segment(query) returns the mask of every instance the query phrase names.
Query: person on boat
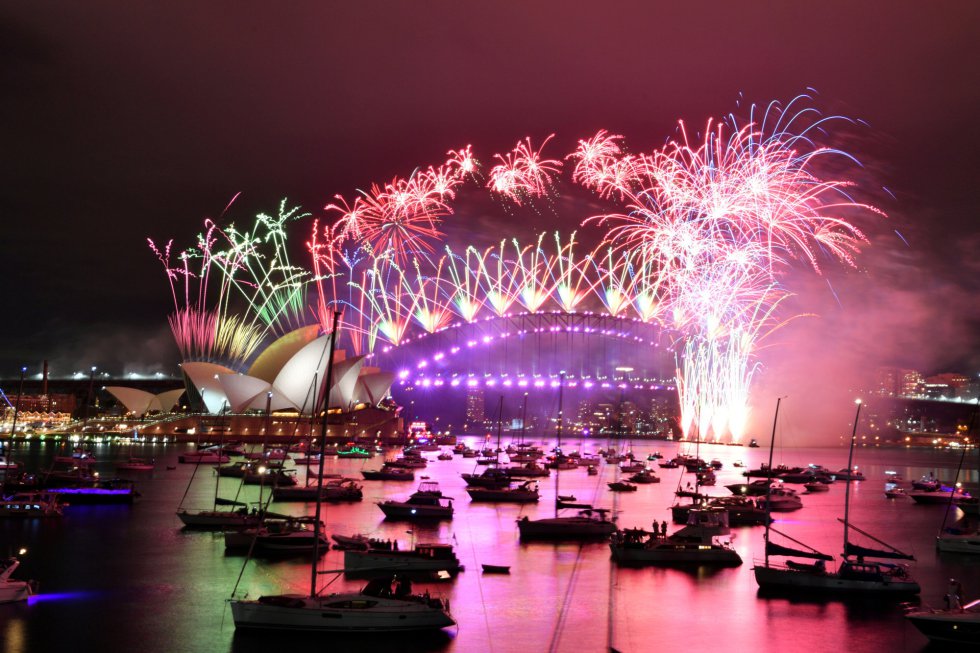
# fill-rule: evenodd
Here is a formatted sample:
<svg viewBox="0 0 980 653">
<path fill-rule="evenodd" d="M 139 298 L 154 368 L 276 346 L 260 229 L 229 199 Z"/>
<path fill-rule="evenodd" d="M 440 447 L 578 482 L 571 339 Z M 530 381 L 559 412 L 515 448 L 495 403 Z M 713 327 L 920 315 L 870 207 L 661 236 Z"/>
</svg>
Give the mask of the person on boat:
<svg viewBox="0 0 980 653">
<path fill-rule="evenodd" d="M 825 573 L 826 569 L 825 561 L 819 558 L 814 564 L 814 570 L 819 573 Z"/>
<path fill-rule="evenodd" d="M 962 592 L 962 584 L 952 577 L 949 582 L 948 592 L 945 598 L 948 610 L 962 610 L 961 598 Z"/>
<path fill-rule="evenodd" d="M 666 520 L 665 520 L 661 522 L 661 535 L 664 537 L 668 536 L 667 535 L 667 524 Z"/>
<path fill-rule="evenodd" d="M 396 582 L 394 594 L 395 598 L 402 598 L 410 595 L 412 590 L 411 581 L 409 578 L 405 577 Z"/>
</svg>

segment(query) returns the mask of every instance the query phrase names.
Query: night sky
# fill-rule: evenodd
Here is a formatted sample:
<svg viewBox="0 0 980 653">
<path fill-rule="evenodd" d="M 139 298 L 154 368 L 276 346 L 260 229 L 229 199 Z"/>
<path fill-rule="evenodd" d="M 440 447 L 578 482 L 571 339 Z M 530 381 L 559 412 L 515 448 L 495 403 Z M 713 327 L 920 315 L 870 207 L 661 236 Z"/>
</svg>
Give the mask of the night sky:
<svg viewBox="0 0 980 653">
<path fill-rule="evenodd" d="M 601 127 L 623 135 L 633 150 L 650 151 L 672 135 L 678 118 L 697 125 L 755 102 L 790 98 L 813 87 L 819 109 L 865 120 L 869 126 L 847 132 L 843 147 L 861 159 L 864 190 L 889 216 L 855 271 L 832 271 L 827 280 L 804 273 L 799 311 L 821 314 L 789 336 L 788 352 L 822 355 L 831 341 L 869 361 L 939 371 L 980 372 L 980 272 L 976 190 L 980 174 L 980 78 L 980 4 L 970 1 L 936 4 L 917 0 L 880 2 L 482 3 L 436 2 L 13 2 L 0 6 L 0 201 L 5 324 L 0 345 L 0 379 L 47 358 L 58 376 L 99 364 L 100 369 L 173 372 L 177 356 L 165 324 L 170 302 L 165 276 L 146 245 L 146 236 L 190 246 L 205 216 L 215 216 L 240 192 L 228 218 L 247 225 L 258 211 L 274 212 L 282 196 L 318 215 L 331 197 L 443 160 L 446 151 L 470 143 L 484 163 L 522 138 L 557 134 L 551 154 L 561 156 Z M 493 239 L 518 227 L 516 216 L 463 208 L 450 220 L 453 233 Z M 565 201 L 556 215 L 541 216 L 541 228 L 571 230 L 589 211 Z"/>
</svg>

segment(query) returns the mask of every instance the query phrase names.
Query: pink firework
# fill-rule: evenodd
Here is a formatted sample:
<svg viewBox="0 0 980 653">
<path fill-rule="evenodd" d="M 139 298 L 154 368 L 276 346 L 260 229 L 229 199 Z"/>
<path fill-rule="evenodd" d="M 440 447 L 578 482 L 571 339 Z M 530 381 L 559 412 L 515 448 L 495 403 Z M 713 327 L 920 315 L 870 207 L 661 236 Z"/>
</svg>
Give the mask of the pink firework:
<svg viewBox="0 0 980 653">
<path fill-rule="evenodd" d="M 541 153 L 544 147 L 555 135 L 551 134 L 542 143 L 538 150 L 533 148 L 529 137 L 518 143 L 512 151 L 505 155 L 493 155 L 501 162 L 490 170 L 490 179 L 487 185 L 491 190 L 506 197 L 519 206 L 529 198 L 537 198 L 546 195 L 550 190 L 554 182 L 554 177 L 561 173 L 562 161 L 541 158 Z"/>
</svg>

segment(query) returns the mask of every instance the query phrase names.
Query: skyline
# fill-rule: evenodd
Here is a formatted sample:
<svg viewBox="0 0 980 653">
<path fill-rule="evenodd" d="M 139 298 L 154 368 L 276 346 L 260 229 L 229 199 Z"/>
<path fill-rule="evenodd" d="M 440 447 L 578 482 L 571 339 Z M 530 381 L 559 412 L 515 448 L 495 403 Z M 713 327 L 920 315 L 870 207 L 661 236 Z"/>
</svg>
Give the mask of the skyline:
<svg viewBox="0 0 980 653">
<path fill-rule="evenodd" d="M 881 363 L 969 373 L 978 365 L 978 310 L 967 302 L 976 292 L 974 245 L 979 239 L 970 212 L 969 183 L 976 176 L 969 131 L 959 131 L 980 100 L 968 78 L 969 19 L 901 3 L 880 17 L 870 3 L 857 6 L 847 21 L 836 9 L 805 15 L 813 24 L 793 49 L 780 27 L 802 17 L 786 7 L 773 13 L 758 45 L 741 43 L 735 73 L 722 74 L 698 45 L 733 45 L 732 33 L 709 29 L 703 36 L 682 28 L 697 16 L 746 25 L 760 8 L 733 9 L 648 11 L 664 25 L 683 26 L 654 43 L 634 38 L 638 29 L 620 15 L 594 26 L 585 12 L 552 13 L 545 7 L 526 8 L 519 22 L 502 10 L 389 7 L 385 13 L 304 5 L 291 12 L 209 5 L 190 22 L 180 9 L 97 7 L 72 21 L 72 6 L 43 18 L 26 7 L 8 8 L 5 76 L 15 83 L 4 111 L 11 150 L 3 165 L 10 184 L 2 202 L 11 215 L 2 259 L 6 279 L 18 279 L 7 294 L 20 317 L 9 329 L 1 357 L 12 370 L 48 358 L 55 368 L 94 364 L 164 369 L 178 358 L 166 328 L 165 287 L 141 238 L 188 238 L 241 191 L 230 217 L 238 224 L 274 209 L 283 195 L 320 218 L 330 198 L 404 173 L 470 141 L 484 152 L 504 151 L 527 133 L 540 140 L 553 130 L 558 152 L 605 126 L 644 152 L 672 135 L 677 118 L 696 125 L 754 102 L 788 98 L 815 86 L 819 108 L 868 122 L 846 145 L 861 161 L 875 185 L 889 188 L 878 197 L 893 232 L 877 233 L 859 273 L 804 278 L 818 302 L 821 325 L 798 325 L 792 348 L 805 351 L 830 333 L 852 350 L 873 344 Z M 448 229 L 486 231 L 515 217 L 481 203 L 452 217 Z M 262 44 L 251 37 L 259 20 L 295 37 Z M 668 51 L 691 53 L 672 68 L 651 70 L 643 62 Z M 572 227 L 588 213 L 571 214 L 572 194 L 562 194 L 555 216 Z M 874 18 L 891 38 L 882 43 L 862 32 L 861 25 Z M 327 29 L 336 39 L 317 39 L 316 26 L 332 19 L 356 30 Z M 800 55 L 796 66 L 770 64 L 768 55 L 781 50 Z M 312 108 L 293 112 L 279 97 L 311 102 Z M 842 57 L 861 53 L 864 66 L 840 65 Z M 820 27 L 834 26 L 840 39 L 820 40 Z M 426 40 L 398 25 L 426 25 Z M 854 328 L 852 322 L 881 327 L 873 336 Z M 504 35 L 512 47 L 487 48 Z M 591 26 L 598 34 L 589 43 L 581 38 Z M 962 314 L 949 320 L 949 306 L 963 307 Z M 163 90 L 181 78 L 180 94 Z M 593 47 L 599 43 L 615 44 L 615 53 Z M 444 65 L 458 74 L 440 77 Z M 340 85 L 310 83 L 334 78 Z M 875 335 L 888 332 L 888 347 Z M 261 122 L 281 128 L 256 130 Z"/>
</svg>

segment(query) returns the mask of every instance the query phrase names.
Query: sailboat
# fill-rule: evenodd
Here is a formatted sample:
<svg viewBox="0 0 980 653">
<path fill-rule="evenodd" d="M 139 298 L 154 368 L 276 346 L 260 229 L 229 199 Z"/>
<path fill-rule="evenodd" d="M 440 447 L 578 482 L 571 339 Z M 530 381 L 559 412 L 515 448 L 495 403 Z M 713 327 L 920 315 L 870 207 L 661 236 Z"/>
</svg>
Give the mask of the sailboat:
<svg viewBox="0 0 980 653">
<path fill-rule="evenodd" d="M 559 487 L 560 471 L 556 470 L 556 493 L 554 517 L 532 520 L 525 516 L 517 521 L 521 540 L 540 539 L 563 540 L 601 539 L 610 536 L 616 529 L 615 524 L 607 518 L 608 510 L 594 508 L 589 504 L 562 503 Z M 557 445 L 556 458 L 561 456 L 561 440 L 563 421 L 563 396 L 564 374 L 562 372 L 559 387 L 559 399 L 557 429 Z M 575 516 L 558 516 L 561 507 L 579 509 Z"/>
<path fill-rule="evenodd" d="M 753 569 L 760 590 L 819 592 L 844 594 L 861 593 L 889 596 L 902 596 L 920 593 L 920 586 L 910 576 L 906 565 L 865 560 L 866 558 L 900 560 L 914 560 L 914 557 L 899 550 L 850 524 L 849 517 L 849 498 L 851 479 L 846 480 L 844 519 L 840 520 L 844 524 L 843 560 L 836 571 L 829 571 L 826 566 L 833 558 L 771 527 L 767 521 L 765 537 L 765 563 Z M 854 530 L 886 548 L 875 549 L 857 545 L 849 541 L 849 530 Z M 849 452 L 848 469 L 852 469 L 853 453 L 857 426 L 862 404 L 858 401 Z M 805 564 L 788 559 L 784 566 L 771 563 L 770 556 L 806 558 L 817 562 Z M 773 532 L 803 548 L 795 548 L 777 544 L 770 539 Z M 777 401 L 770 452 L 770 468 L 780 401 Z"/>
<path fill-rule="evenodd" d="M 391 577 L 373 579 L 359 592 L 346 592 L 321 596 L 317 586 L 317 555 L 313 555 L 311 565 L 310 589 L 307 595 L 288 594 L 262 596 L 254 600 L 233 598 L 230 602 L 235 627 L 243 629 L 330 632 L 386 632 L 436 630 L 457 624 L 449 612 L 448 600 L 412 593 L 410 583 L 401 581 L 393 590 Z M 323 453 L 326 441 L 329 392 L 332 382 L 333 365 L 328 364 L 323 397 L 323 417 L 320 444 L 319 479 L 323 476 Z M 339 327 L 340 312 L 334 312 L 328 361 L 332 363 Z M 321 502 L 318 497 L 314 522 L 315 536 L 321 534 Z"/>
<path fill-rule="evenodd" d="M 948 553 L 980 554 L 980 532 L 974 520 L 971 527 L 969 516 L 964 518 L 947 527 L 947 521 L 949 513 L 955 502 L 964 513 L 976 515 L 976 498 L 971 496 L 972 504 L 966 498 L 956 502 L 953 494 L 950 494 L 940 531 L 936 539 L 936 546 L 938 551 Z M 956 488 L 967 451 L 964 447 L 954 480 L 953 488 Z M 971 417 L 970 427 L 966 432 L 972 434 L 979 408 L 975 408 Z M 980 407 L 980 399 L 977 406 Z"/>
<path fill-rule="evenodd" d="M 462 476 L 471 487 L 465 488 L 472 501 L 523 503 L 536 503 L 539 499 L 539 495 L 537 483 L 533 481 L 526 481 L 515 487 L 511 487 L 512 478 L 499 465 L 500 440 L 502 425 L 503 396 L 500 397 L 497 420 L 497 442 L 495 450 L 495 459 L 492 466 L 487 469 L 478 479 L 468 478 L 466 474 Z M 503 479 L 497 482 L 497 478 Z"/>
<path fill-rule="evenodd" d="M 217 468 L 213 501 L 211 509 L 188 510 L 183 505 L 197 472 L 203 463 L 199 461 L 194 463 L 195 467 L 181 501 L 176 514 L 187 529 L 203 530 L 243 529 L 256 526 L 261 523 L 263 515 L 256 511 L 250 514 L 246 503 L 235 500 L 222 498 L 218 496 L 221 474 Z M 216 450 L 220 454 L 222 450 L 220 442 Z"/>
</svg>

